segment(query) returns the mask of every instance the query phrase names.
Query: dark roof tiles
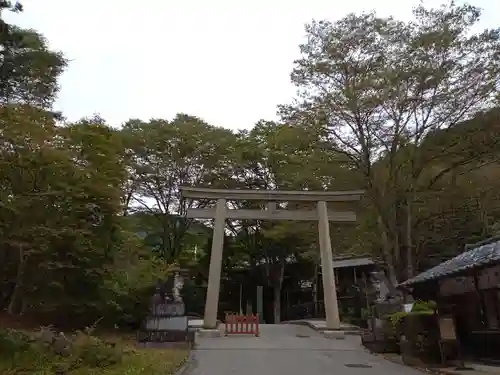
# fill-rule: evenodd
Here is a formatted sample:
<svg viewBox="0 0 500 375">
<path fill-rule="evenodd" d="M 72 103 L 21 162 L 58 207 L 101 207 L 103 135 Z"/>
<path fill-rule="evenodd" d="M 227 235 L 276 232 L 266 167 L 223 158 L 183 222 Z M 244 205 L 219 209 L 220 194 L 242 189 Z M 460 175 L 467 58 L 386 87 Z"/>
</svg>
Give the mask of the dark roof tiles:
<svg viewBox="0 0 500 375">
<path fill-rule="evenodd" d="M 500 262 L 500 241 L 497 241 L 476 247 L 438 265 L 398 285 L 407 286 L 427 281 L 438 279 L 470 269 L 485 266 L 491 263 Z"/>
</svg>

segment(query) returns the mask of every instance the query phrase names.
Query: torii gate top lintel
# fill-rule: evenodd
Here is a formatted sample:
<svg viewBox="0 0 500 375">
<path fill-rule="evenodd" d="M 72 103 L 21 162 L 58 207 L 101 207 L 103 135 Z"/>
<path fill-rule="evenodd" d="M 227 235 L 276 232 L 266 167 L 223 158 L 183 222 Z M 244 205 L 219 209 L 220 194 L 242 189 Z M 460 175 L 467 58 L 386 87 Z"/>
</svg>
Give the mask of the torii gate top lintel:
<svg viewBox="0 0 500 375">
<path fill-rule="evenodd" d="M 359 201 L 364 194 L 364 190 L 342 191 L 290 191 L 268 190 L 219 189 L 186 187 L 181 186 L 180 190 L 183 198 L 203 199 L 249 200 L 272 201 L 308 201 L 312 202 L 316 201 L 335 202 Z"/>
</svg>

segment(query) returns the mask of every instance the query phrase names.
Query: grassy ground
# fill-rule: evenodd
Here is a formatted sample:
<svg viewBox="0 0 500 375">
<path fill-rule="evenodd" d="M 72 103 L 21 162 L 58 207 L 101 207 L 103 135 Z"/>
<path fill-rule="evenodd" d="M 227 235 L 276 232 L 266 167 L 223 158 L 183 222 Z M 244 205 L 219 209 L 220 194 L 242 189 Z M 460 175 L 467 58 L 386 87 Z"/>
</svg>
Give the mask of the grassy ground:
<svg viewBox="0 0 500 375">
<path fill-rule="evenodd" d="M 67 374 L 76 375 L 161 375 L 165 375 L 174 374 L 185 361 L 188 356 L 188 351 L 179 349 L 141 349 L 126 355 L 122 363 L 105 369 L 95 368 L 81 368 Z"/>
<path fill-rule="evenodd" d="M 98 335 L 94 336 L 81 333 L 73 342 L 72 349 L 65 355 L 59 355 L 54 352 L 54 347 L 37 342 L 27 342 L 19 337 L 33 336 L 33 332 L 18 328 L 14 331 L 7 331 L 0 326 L 0 375 L 166 375 L 173 374 L 186 360 L 189 353 L 187 349 L 147 349 L 137 348 L 133 337 L 122 335 Z"/>
<path fill-rule="evenodd" d="M 135 344 L 135 338 L 128 336 L 116 336 L 112 337 L 106 336 L 108 340 L 120 343 L 125 349 L 124 361 L 116 367 L 103 372 L 76 372 L 70 375 L 98 374 L 107 375 L 154 375 L 158 374 L 165 375 L 174 374 L 185 362 L 188 358 L 189 353 L 189 349 L 153 349 L 137 348 Z"/>
<path fill-rule="evenodd" d="M 187 357 L 188 353 L 184 350 L 179 350 L 143 349 L 135 352 L 126 354 L 121 363 L 104 368 L 98 367 L 82 366 L 74 369 L 68 368 L 72 364 L 65 358 L 58 358 L 41 355 L 42 354 L 26 353 L 15 357 L 13 361 L 5 360 L 0 360 L 0 374 L 5 375 L 117 375 L 165 375 L 174 374 L 177 369 L 183 364 Z"/>
</svg>

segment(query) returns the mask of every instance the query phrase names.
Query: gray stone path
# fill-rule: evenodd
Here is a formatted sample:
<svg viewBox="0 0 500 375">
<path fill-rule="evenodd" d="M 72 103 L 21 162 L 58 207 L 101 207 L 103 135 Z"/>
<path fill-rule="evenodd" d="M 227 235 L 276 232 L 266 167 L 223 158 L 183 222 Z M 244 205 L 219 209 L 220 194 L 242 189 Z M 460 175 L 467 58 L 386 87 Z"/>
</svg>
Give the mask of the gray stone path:
<svg viewBox="0 0 500 375">
<path fill-rule="evenodd" d="M 185 375 L 325 375 L 329 374 L 342 375 L 423 375 L 419 371 L 387 361 L 379 357 L 371 355 L 363 349 L 358 336 L 346 336 L 345 340 L 326 339 L 319 333 L 306 326 L 284 325 L 261 325 L 261 337 L 234 336 L 218 338 L 197 338 L 197 348 L 193 353 L 193 361 Z M 361 365 L 366 367 L 349 367 L 349 365 L 357 366 Z"/>
</svg>

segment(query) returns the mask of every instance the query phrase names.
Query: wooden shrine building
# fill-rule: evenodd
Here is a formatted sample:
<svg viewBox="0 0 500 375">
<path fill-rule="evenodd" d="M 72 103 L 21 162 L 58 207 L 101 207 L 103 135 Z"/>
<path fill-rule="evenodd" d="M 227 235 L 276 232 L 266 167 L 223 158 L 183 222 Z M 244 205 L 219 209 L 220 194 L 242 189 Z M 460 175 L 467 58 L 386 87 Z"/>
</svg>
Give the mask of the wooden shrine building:
<svg viewBox="0 0 500 375">
<path fill-rule="evenodd" d="M 500 360 L 500 238 L 494 238 L 472 245 L 468 246 L 469 250 L 422 273 L 402 283 L 398 286 L 410 292 L 415 299 L 428 300 L 436 300 L 439 311 L 447 311 L 454 315 L 456 333 L 460 344 L 461 350 L 464 355 L 475 359 Z"/>
</svg>

